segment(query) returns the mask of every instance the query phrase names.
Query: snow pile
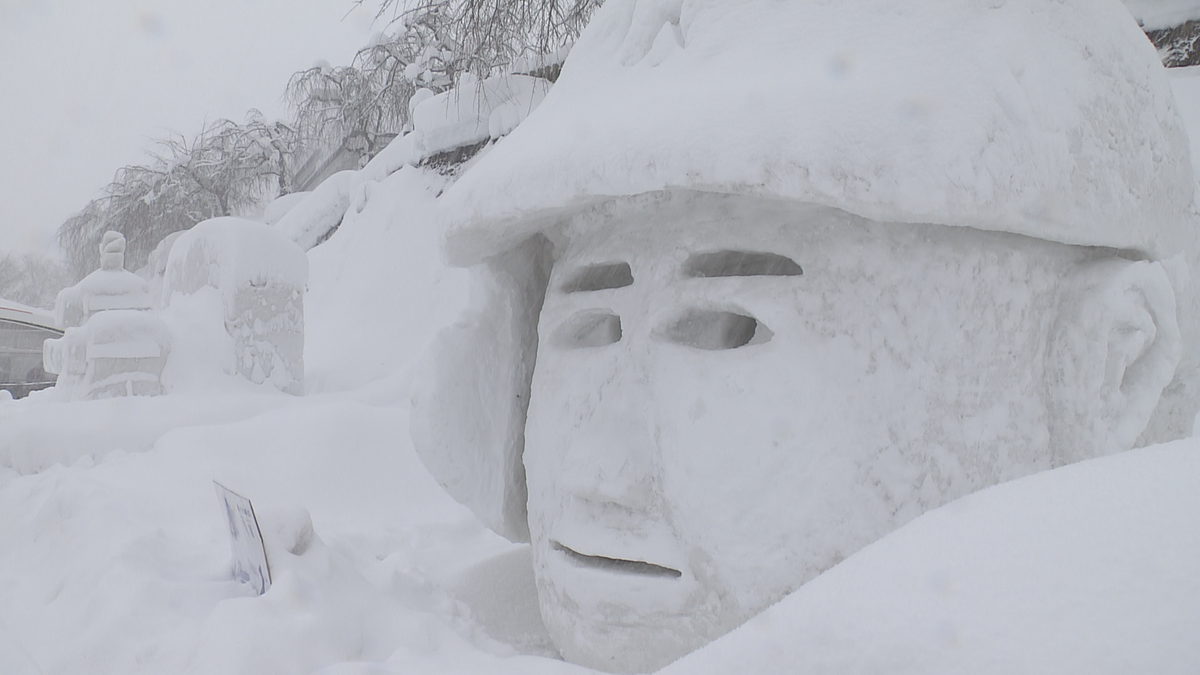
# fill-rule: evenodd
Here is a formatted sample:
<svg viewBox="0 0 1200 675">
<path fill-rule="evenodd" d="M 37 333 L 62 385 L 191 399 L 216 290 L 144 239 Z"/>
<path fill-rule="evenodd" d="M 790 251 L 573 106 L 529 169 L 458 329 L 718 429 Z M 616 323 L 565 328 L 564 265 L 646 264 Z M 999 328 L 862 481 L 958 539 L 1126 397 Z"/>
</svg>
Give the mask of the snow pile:
<svg viewBox="0 0 1200 675">
<path fill-rule="evenodd" d="M 686 657 L 662 671 L 666 675 L 721 673 L 854 673 L 1011 675 L 1018 673 L 1197 673 L 1200 661 L 1200 578 L 1195 573 L 1200 547 L 1200 441 L 1191 439 L 1072 465 L 976 493 L 926 515 L 856 554 L 721 640 Z"/>
<path fill-rule="evenodd" d="M 1200 176 L 1200 67 L 1190 67 L 1188 68 L 1176 68 L 1169 71 L 1173 92 L 1177 105 L 1184 117 L 1196 131 L 1189 136 L 1190 155 L 1195 166 L 1196 175 Z M 1200 190 L 1200 181 L 1197 181 L 1197 189 Z"/>
<path fill-rule="evenodd" d="M 278 230 L 306 251 L 310 249 L 332 228 L 337 226 L 349 205 L 352 191 L 359 184 L 358 171 L 340 171 L 322 182 L 313 192 L 306 193 L 294 203 L 288 203 L 288 209 L 274 224 Z"/>
<path fill-rule="evenodd" d="M 275 225 L 293 208 L 308 197 L 312 193 L 308 191 L 302 192 L 295 192 L 280 196 L 269 203 L 265 208 L 261 218 L 263 222 L 269 225 Z"/>
<path fill-rule="evenodd" d="M 312 268 L 306 304 L 308 315 L 319 318 L 306 325 L 306 378 L 314 391 L 352 391 L 362 388 L 401 387 L 406 408 L 408 382 L 415 357 L 426 349 L 438 329 L 454 320 L 467 301 L 466 271 L 444 268 L 437 253 L 438 232 L 432 221 L 436 195 L 445 187 L 446 179 L 432 172 L 407 166 L 379 182 L 364 183 L 362 209 L 348 209 L 343 226 L 328 242 L 309 252 Z"/>
<path fill-rule="evenodd" d="M 540 108 L 446 193 L 449 254 L 462 265 L 510 247 L 561 213 L 613 197 L 674 188 L 725 192 L 824 204 L 876 220 L 943 224 L 1018 233 L 1059 241 L 1167 254 L 1193 246 L 1194 230 L 1181 224 L 1193 190 L 1185 136 L 1154 49 L 1118 0 L 973 2 L 864 0 L 778 3 L 765 0 L 619 1 L 605 3 L 574 47 L 557 83 Z"/>
<path fill-rule="evenodd" d="M 500 137 L 509 133 L 541 103 L 552 84 L 546 80 L 523 75 L 502 75 L 488 78 L 480 82 L 465 76 L 456 88 L 420 101 L 413 107 L 414 133 L 418 134 L 418 143 L 426 156 Z"/>
<path fill-rule="evenodd" d="M 414 131 L 396 138 L 361 170 L 338 172 L 324 181 L 313 192 L 284 196 L 271 203 L 262 217 L 264 221 L 275 226 L 306 251 L 313 248 L 341 223 L 346 212 L 352 206 L 360 212 L 369 198 L 364 192 L 372 182 L 380 182 L 406 165 L 413 166 L 432 155 L 506 135 L 519 125 L 541 102 L 552 84 L 547 80 L 525 75 L 502 75 L 479 82 L 466 75 L 458 87 L 436 95 L 423 88 L 411 101 Z"/>
<path fill-rule="evenodd" d="M 263 218 L 304 250 L 310 250 L 329 235 L 342 221 L 348 209 L 352 206 L 360 212 L 368 199 L 367 191 L 371 183 L 378 182 L 407 165 L 415 165 L 422 157 L 413 153 L 413 136 L 409 134 L 395 139 L 360 170 L 338 172 L 324 181 L 313 191 L 279 198 L 269 206 Z"/>
<path fill-rule="evenodd" d="M 6 635 L 40 670 L 16 669 L 0 660 L 0 672 L 13 675 L 29 673 L 304 673 L 341 663 L 366 662 L 385 672 L 453 672 L 457 668 L 521 672 L 519 665 L 504 666 L 512 650 L 484 636 L 449 590 L 466 560 L 482 559 L 506 549 L 439 490 L 410 453 L 396 451 L 393 440 L 403 429 L 393 410 L 344 400 L 273 397 L 296 404 L 264 414 L 260 408 L 244 422 L 184 423 L 158 438 L 149 452 L 118 452 L 94 463 L 90 458 L 20 478 L 8 468 L 0 472 L 1 547 L 0 622 Z M 211 485 L 214 478 L 254 498 L 276 581 L 269 594 L 257 599 L 230 578 L 228 532 Z M 306 549 L 296 547 L 292 521 L 301 508 L 311 514 L 314 534 Z M 152 399 L 124 399 L 110 413 L 119 419 L 147 413 L 127 404 Z M 540 672 L 570 672 L 550 661 Z M 258 398 L 240 393 L 237 401 L 253 404 Z"/>
<path fill-rule="evenodd" d="M 311 302 L 305 306 L 312 388 L 307 397 L 287 397 L 237 378 L 195 379 L 187 364 L 174 360 L 163 374 L 188 378 L 168 396 L 59 403 L 44 392 L 0 406 L 0 609 L 0 671 L 6 674 L 111 672 L 204 674 L 478 672 L 544 675 L 587 672 L 557 660 L 521 654 L 553 654 L 537 613 L 528 552 L 487 531 L 431 479 L 407 442 L 408 375 L 416 356 L 466 303 L 465 272 L 444 269 L 438 261 L 431 206 L 445 179 L 410 166 L 374 186 L 361 212 L 351 210 L 344 228 L 312 255 Z M 231 580 L 228 532 L 211 483 L 215 479 L 255 501 L 276 584 L 259 598 Z M 180 355 L 221 350 L 223 305 L 220 291 L 208 285 L 189 295 L 176 294 L 163 315 L 193 343 L 178 345 Z M 308 546 L 298 545 L 306 513 L 313 527 Z"/>
<path fill-rule="evenodd" d="M 1131 13 L 1146 30 L 1157 30 L 1173 28 L 1179 26 L 1188 21 L 1200 19 L 1200 3 L 1196 0 L 1123 0 Z"/>
<path fill-rule="evenodd" d="M 202 222 L 180 236 L 171 249 L 166 268 L 163 289 L 165 306 L 173 304 L 177 295 L 191 295 L 204 288 L 214 288 L 220 293 L 223 309 L 223 326 L 233 338 L 232 345 L 237 371 L 255 384 L 268 381 L 279 390 L 295 394 L 303 394 L 304 305 L 303 300 L 308 274 L 308 261 L 302 250 L 268 225 L 227 216 Z"/>
<path fill-rule="evenodd" d="M 162 288 L 165 278 L 167 263 L 170 251 L 177 239 L 182 235 L 184 231 L 176 231 L 163 238 L 149 254 L 147 264 L 135 273 L 146 280 L 152 303 L 155 308 L 161 310 L 163 306 Z"/>
</svg>

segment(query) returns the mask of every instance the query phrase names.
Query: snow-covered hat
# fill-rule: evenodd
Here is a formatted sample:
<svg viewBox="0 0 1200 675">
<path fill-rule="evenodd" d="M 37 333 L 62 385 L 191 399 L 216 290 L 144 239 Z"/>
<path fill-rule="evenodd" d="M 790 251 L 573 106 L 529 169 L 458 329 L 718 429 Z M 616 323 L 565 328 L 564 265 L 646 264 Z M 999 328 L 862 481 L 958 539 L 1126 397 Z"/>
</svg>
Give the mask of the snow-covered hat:
<svg viewBox="0 0 1200 675">
<path fill-rule="evenodd" d="M 933 223 L 1015 233 L 1065 243 L 1135 250 L 1156 258 L 1192 241 L 1185 215 L 1194 195 L 1187 139 L 1156 51 L 1118 0 L 608 0 L 576 44 L 559 81 L 540 108 L 441 197 L 446 248 L 451 262 L 466 266 L 510 247 L 567 213 L 613 197 L 678 188 L 830 205 L 878 221 Z"/>
<path fill-rule="evenodd" d="M 537 315 L 552 256 L 535 235 L 580 210 L 614 198 L 664 190 L 703 191 L 827 205 L 878 221 L 928 223 L 1014 233 L 1069 244 L 1112 247 L 1156 258 L 1194 251 L 1193 180 L 1186 133 L 1174 107 L 1170 85 L 1151 45 L 1119 0 L 608 0 L 578 41 L 559 80 L 540 107 L 439 197 L 445 250 L 451 263 L 470 267 L 482 282 L 468 316 L 439 336 L 416 391 L 411 428 L 416 449 L 439 482 L 494 530 L 517 541 L 528 537 L 522 457 L 525 416 L 535 356 Z"/>
</svg>

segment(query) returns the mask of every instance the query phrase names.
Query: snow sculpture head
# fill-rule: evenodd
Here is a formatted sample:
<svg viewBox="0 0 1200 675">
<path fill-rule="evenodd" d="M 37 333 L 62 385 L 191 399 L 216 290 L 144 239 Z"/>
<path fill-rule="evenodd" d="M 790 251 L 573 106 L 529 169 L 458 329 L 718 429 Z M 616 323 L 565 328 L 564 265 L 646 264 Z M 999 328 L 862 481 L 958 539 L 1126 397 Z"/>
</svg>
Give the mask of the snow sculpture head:
<svg viewBox="0 0 1200 675">
<path fill-rule="evenodd" d="M 475 271 L 481 298 L 469 319 L 443 333 L 429 359 L 428 388 L 416 398 L 412 434 L 423 459 L 447 489 L 506 537 L 531 540 L 543 617 L 565 658 L 612 671 L 649 671 L 719 636 L 843 558 L 922 512 L 988 485 L 1076 460 L 1189 433 L 1195 402 L 1194 305 L 1185 277 L 1195 247 L 1187 144 L 1153 51 L 1120 3 L 1087 1 L 747 2 L 612 0 L 598 13 L 542 107 L 442 196 L 448 254 Z"/>
</svg>

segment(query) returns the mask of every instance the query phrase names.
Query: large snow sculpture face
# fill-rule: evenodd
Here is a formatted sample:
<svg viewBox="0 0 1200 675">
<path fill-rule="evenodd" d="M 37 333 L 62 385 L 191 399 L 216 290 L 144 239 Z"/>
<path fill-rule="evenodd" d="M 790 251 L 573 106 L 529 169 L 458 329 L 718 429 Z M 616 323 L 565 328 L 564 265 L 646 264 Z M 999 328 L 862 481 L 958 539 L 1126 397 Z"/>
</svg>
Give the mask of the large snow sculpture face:
<svg viewBox="0 0 1200 675">
<path fill-rule="evenodd" d="M 874 223 L 828 208 L 771 206 L 767 202 L 696 195 L 644 199 L 578 217 L 557 235 L 558 254 L 541 314 L 525 445 L 530 530 L 543 617 L 567 660 L 612 671 L 652 670 L 726 632 L 827 568 L 921 512 L 983 487 L 1131 441 L 1147 420 L 1174 363 L 1157 368 L 1146 396 L 1127 392 L 1137 416 L 1120 435 L 1103 418 L 1101 389 L 1114 377 L 1104 362 L 1112 343 L 1087 337 L 1113 315 L 1080 298 L 1111 280 L 1150 264 L 1115 259 L 1111 252 L 961 228 Z M 1137 301 L 1166 311 L 1171 291 L 1149 282 Z M 1153 326 L 1134 339 L 1126 364 L 1153 350 Z M 1090 426 L 1073 425 L 1073 413 L 1091 410 Z"/>
</svg>

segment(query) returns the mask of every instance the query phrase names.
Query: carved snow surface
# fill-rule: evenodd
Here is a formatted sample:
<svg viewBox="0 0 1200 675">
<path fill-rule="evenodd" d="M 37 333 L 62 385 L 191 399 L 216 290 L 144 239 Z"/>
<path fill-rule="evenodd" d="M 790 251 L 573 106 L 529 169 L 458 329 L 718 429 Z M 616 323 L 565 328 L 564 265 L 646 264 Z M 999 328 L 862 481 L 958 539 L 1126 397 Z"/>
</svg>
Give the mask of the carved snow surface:
<svg viewBox="0 0 1200 675">
<path fill-rule="evenodd" d="M 287 393 L 302 394 L 304 390 L 304 324 L 303 301 L 308 271 L 307 257 L 298 246 L 268 225 L 237 218 L 219 218 L 200 223 L 177 240 L 169 255 L 163 289 L 165 304 L 170 304 L 175 294 L 191 295 L 208 286 L 218 290 L 222 299 L 225 329 L 233 338 L 234 361 L 238 373 L 255 383 L 269 382 L 276 388 Z"/>
<path fill-rule="evenodd" d="M 655 190 L 694 189 L 808 201 L 833 206 L 876 220 L 932 223 L 1011 232 L 1071 243 L 1168 253 L 1193 244 L 1192 230 L 1177 225 L 1194 192 L 1185 134 L 1155 50 L 1118 0 L 905 1 L 778 2 L 767 0 L 615 0 L 605 3 L 574 47 L 559 79 L 537 110 L 444 194 L 449 254 L 455 263 L 473 263 L 539 230 L 544 220 L 596 201 Z"/>
<path fill-rule="evenodd" d="M 1197 409 L 1197 305 L 1189 268 L 1197 257 L 1193 178 L 1186 137 L 1164 69 L 1131 15 L 1117 0 L 842 0 L 611 0 L 596 13 L 543 104 L 438 198 L 447 257 L 477 280 L 471 308 L 433 347 L 412 413 L 413 442 L 437 480 L 496 531 L 516 541 L 529 537 L 542 615 L 559 651 L 571 662 L 615 672 L 650 672 L 726 633 L 870 543 L 930 509 L 988 486 L 1083 459 L 1190 434 Z"/>
</svg>

